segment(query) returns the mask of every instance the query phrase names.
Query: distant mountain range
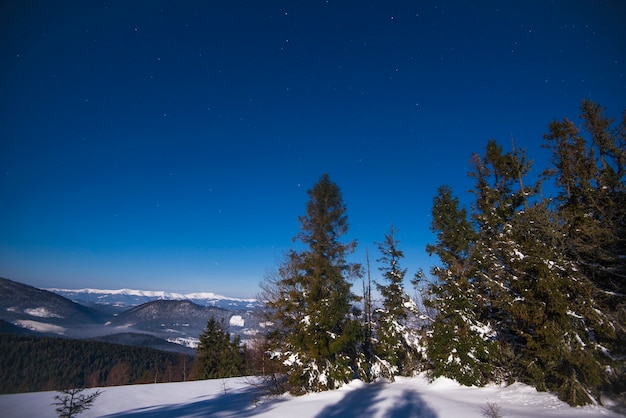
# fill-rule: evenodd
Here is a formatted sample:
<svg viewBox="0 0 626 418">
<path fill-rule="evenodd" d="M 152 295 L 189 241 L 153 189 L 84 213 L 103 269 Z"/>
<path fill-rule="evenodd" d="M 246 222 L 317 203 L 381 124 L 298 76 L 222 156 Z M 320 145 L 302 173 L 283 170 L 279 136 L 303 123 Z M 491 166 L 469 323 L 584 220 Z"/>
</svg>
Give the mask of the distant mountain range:
<svg viewBox="0 0 626 418">
<path fill-rule="evenodd" d="M 231 334 L 240 336 L 242 340 L 253 337 L 261 327 L 257 310 L 233 310 L 209 306 L 202 306 L 187 300 L 157 300 L 139 305 L 114 316 L 105 325 L 111 328 L 122 330 L 131 329 L 159 337 L 165 340 L 192 348 L 196 347 L 199 340 L 198 338 L 206 326 L 209 318 L 213 317 L 219 321 L 223 321 L 224 325 Z"/>
<path fill-rule="evenodd" d="M 219 295 L 210 292 L 200 293 L 190 293 L 186 294 L 160 291 L 150 291 L 127 289 L 112 290 L 92 289 L 88 288 L 82 289 L 68 289 L 48 288 L 47 290 L 71 300 L 90 306 L 95 305 L 108 306 L 118 308 L 126 308 L 157 300 L 184 300 L 191 301 L 199 305 L 217 307 L 232 310 L 247 310 L 256 308 L 260 306 L 259 302 L 255 299 L 249 299 L 233 298 Z"/>
<path fill-rule="evenodd" d="M 77 290 L 59 289 L 44 290 L 9 280 L 0 278 L 0 322 L 0 333 L 18 333 L 27 332 L 31 334 L 60 336 L 70 338 L 91 338 L 130 345 L 140 345 L 172 351 L 193 352 L 208 321 L 212 316 L 221 321 L 232 335 L 239 335 L 243 341 L 254 337 L 263 327 L 259 310 L 261 304 L 253 299 L 230 298 L 210 293 L 200 293 L 184 294 L 123 289 L 117 290 L 81 289 Z"/>
</svg>

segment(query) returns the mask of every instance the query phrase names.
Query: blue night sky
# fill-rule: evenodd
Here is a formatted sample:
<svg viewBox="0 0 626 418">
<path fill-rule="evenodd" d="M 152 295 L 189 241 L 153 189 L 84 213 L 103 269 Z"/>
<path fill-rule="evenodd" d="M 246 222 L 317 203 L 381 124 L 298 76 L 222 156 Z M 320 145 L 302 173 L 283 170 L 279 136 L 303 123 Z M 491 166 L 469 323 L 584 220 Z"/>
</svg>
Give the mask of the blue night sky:
<svg viewBox="0 0 626 418">
<path fill-rule="evenodd" d="M 359 246 L 351 261 L 364 262 L 367 247 L 372 261 L 378 258 L 375 244 L 395 224 L 409 280 L 420 266 L 426 270 L 437 261 L 426 255 L 425 245 L 434 239 L 429 230 L 431 201 L 439 185 L 448 184 L 466 201 L 472 182 L 466 175 L 472 151 L 482 153 L 488 140 L 494 137 L 509 151 L 512 139 L 535 160 L 536 173 L 546 167 L 548 157 L 540 145 L 549 121 L 566 117 L 577 120 L 582 98 L 598 101 L 616 119 L 626 107 L 626 4 L 622 1 L 391 1 L 2 1 L 0 12 L 0 276 L 39 287 L 129 288 L 185 292 L 210 291 L 231 296 L 254 296 L 263 277 L 274 269 L 299 229 L 298 215 L 304 215 L 308 191 L 324 172 L 341 187 L 351 227 L 347 239 L 358 239 Z"/>
</svg>

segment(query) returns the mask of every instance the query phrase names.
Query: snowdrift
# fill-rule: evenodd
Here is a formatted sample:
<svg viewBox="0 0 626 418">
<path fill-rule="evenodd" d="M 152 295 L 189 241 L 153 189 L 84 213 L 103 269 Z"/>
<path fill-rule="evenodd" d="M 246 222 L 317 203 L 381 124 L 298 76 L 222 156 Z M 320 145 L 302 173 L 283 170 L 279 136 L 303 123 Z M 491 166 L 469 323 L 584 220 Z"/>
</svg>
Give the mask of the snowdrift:
<svg viewBox="0 0 626 418">
<path fill-rule="evenodd" d="M 356 380 L 338 390 L 311 394 L 299 397 L 287 395 L 269 398 L 263 397 L 253 378 L 235 378 L 188 382 L 109 387 L 105 388 L 90 410 L 79 417 L 168 417 L 296 417 L 300 418 L 317 417 L 380 417 L 395 418 L 482 417 L 488 403 L 497 405 L 503 418 L 554 417 L 573 418 L 582 417 L 618 417 L 623 416 L 600 405 L 572 408 L 552 394 L 537 392 L 534 388 L 518 383 L 508 386 L 491 386 L 483 388 L 464 387 L 448 379 L 440 378 L 429 384 L 424 376 L 412 378 L 398 378 L 394 383 L 380 382 L 369 384 Z M 50 405 L 56 392 L 32 393 L 0 396 L 0 410 L 3 416 L 12 418 L 55 417 L 54 408 Z"/>
</svg>

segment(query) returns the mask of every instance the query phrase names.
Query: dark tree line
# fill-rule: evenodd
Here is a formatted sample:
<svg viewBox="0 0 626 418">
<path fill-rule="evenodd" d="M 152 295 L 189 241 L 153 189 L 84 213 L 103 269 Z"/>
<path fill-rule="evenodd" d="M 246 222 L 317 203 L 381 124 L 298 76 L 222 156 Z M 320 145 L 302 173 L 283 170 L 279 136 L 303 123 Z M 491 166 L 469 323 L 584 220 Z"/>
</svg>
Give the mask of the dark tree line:
<svg viewBox="0 0 626 418">
<path fill-rule="evenodd" d="M 0 393 L 15 393 L 51 390 L 65 390 L 69 388 L 86 388 L 148 383 L 156 383 L 239 376 L 244 375 L 258 363 L 252 356 L 257 353 L 242 346 L 238 336 L 231 338 L 223 321 L 210 318 L 206 329 L 200 337 L 200 343 L 195 356 L 167 352 L 149 348 L 108 343 L 92 340 L 80 340 L 7 334 L 0 335 Z"/>
<path fill-rule="evenodd" d="M 0 393 L 13 393 L 52 390 L 64 390 L 68 388 L 97 387 L 141 383 L 167 382 L 188 380 L 192 361 L 190 356 L 145 348 L 99 342 L 95 341 L 0 334 Z"/>
</svg>

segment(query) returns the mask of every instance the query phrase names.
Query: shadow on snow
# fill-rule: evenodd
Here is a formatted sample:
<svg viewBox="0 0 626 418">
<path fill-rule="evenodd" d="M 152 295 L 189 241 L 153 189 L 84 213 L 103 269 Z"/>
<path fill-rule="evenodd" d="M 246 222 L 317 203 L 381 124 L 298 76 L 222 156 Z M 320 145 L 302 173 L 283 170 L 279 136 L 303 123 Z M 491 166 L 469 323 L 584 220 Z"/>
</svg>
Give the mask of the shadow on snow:
<svg viewBox="0 0 626 418">
<path fill-rule="evenodd" d="M 174 404 L 151 406 L 124 411 L 104 416 L 103 418 L 131 417 L 138 418 L 146 417 L 155 418 L 167 418 L 183 416 L 211 416 L 214 414 L 219 414 L 224 417 L 251 417 L 271 410 L 274 404 L 281 401 L 278 399 L 266 398 L 260 399 L 258 395 L 258 389 L 253 387 L 250 387 L 241 389 L 229 391 L 227 393 L 215 396 L 209 399 L 205 399 L 193 402 Z M 255 400 L 259 401 L 254 407 Z"/>
<path fill-rule="evenodd" d="M 254 406 L 255 400 L 258 400 L 258 388 L 248 387 L 242 389 L 230 391 L 224 394 L 193 402 L 153 406 L 138 408 L 104 416 L 106 418 L 132 417 L 137 418 L 166 418 L 184 416 L 210 416 L 217 414 L 223 417 L 250 417 L 271 411 L 275 405 L 283 400 L 276 398 L 264 398 Z M 386 400 L 382 395 L 384 387 L 389 383 L 380 382 L 365 385 L 361 388 L 350 391 L 340 400 L 334 404 L 328 405 L 317 415 L 318 418 L 337 417 L 365 417 L 375 415 L 378 411 L 379 403 Z M 393 406 L 388 408 L 380 415 L 386 418 L 437 418 L 436 414 L 422 399 L 419 394 L 406 389 L 401 395 L 393 400 Z"/>
<path fill-rule="evenodd" d="M 350 391 L 341 400 L 334 404 L 326 406 L 317 416 L 318 418 L 337 417 L 365 417 L 375 415 L 378 409 L 377 404 L 385 400 L 381 395 L 383 387 L 389 383 L 379 382 L 365 385 L 361 388 Z M 400 396 L 395 399 L 392 407 L 387 409 L 380 415 L 386 418 L 437 418 L 436 414 L 421 398 L 419 394 L 409 390 L 405 390 Z"/>
</svg>

